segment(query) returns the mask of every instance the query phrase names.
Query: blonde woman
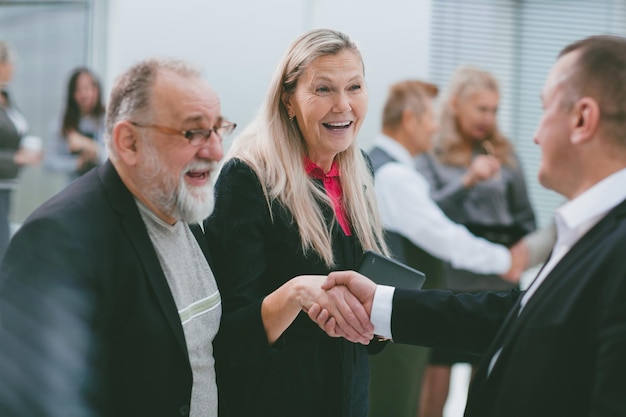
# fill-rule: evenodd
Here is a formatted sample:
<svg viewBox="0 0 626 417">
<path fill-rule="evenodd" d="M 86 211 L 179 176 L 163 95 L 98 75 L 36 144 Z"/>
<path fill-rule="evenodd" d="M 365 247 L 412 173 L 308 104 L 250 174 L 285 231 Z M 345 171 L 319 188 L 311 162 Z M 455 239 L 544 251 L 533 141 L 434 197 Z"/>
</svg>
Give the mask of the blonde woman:
<svg viewBox="0 0 626 417">
<path fill-rule="evenodd" d="M 450 219 L 465 226 L 473 233 L 495 243 L 511 246 L 522 237 L 536 228 L 535 218 L 529 199 L 523 173 L 513 147 L 498 127 L 496 119 L 500 96 L 498 84 L 493 75 L 486 71 L 473 67 L 465 66 L 459 68 L 453 75 L 441 103 L 439 116 L 440 130 L 435 136 L 434 162 L 424 165 L 424 172 L 431 185 L 432 196 Z M 465 362 L 476 365 L 481 357 L 437 349 L 432 349 L 430 363 L 425 372 L 420 404 L 422 416 L 441 416 L 448 393 L 451 365 L 458 362 Z M 506 290 L 517 286 L 517 282 L 510 282 L 497 275 L 476 273 L 453 268 L 447 264 L 443 279 L 447 288 L 454 291 L 473 292 L 484 290 Z"/>
<path fill-rule="evenodd" d="M 373 177 L 366 158 L 356 144 L 356 136 L 366 114 L 368 99 L 362 58 L 354 42 L 343 33 L 322 29 L 303 34 L 289 47 L 272 78 L 266 98 L 257 117 L 234 142 L 216 184 L 215 211 L 205 224 L 214 270 L 222 297 L 223 317 L 215 349 L 221 404 L 235 416 L 345 416 L 366 417 L 368 408 L 368 349 L 379 349 L 382 344 L 374 340 L 367 346 L 326 335 L 303 311 L 298 300 L 298 287 L 307 285 L 299 274 L 325 275 L 334 270 L 355 269 L 362 252 L 367 249 L 386 253 L 373 187 Z M 321 283 L 309 279 L 310 284 L 318 289 Z"/>
</svg>

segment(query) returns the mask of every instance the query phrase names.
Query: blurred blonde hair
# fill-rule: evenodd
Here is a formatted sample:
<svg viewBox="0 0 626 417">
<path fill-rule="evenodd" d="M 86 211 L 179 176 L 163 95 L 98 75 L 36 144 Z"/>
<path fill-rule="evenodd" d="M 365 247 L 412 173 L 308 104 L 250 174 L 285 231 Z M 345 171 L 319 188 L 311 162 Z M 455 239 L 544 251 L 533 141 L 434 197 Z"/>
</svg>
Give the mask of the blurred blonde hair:
<svg viewBox="0 0 626 417">
<path fill-rule="evenodd" d="M 473 92 L 488 90 L 499 94 L 499 89 L 497 81 L 493 75 L 486 71 L 470 66 L 462 66 L 457 69 L 453 75 L 445 92 L 442 97 L 439 110 L 439 131 L 435 134 L 434 141 L 435 147 L 434 152 L 438 159 L 445 164 L 461 166 L 467 166 L 471 163 L 472 155 L 471 150 L 464 146 L 456 116 L 452 108 L 452 102 L 456 100 L 463 100 Z M 515 164 L 513 153 L 513 146 L 501 132 L 496 121 L 493 130 L 482 140 L 489 143 L 487 151 L 497 157 L 503 164 L 511 166 Z"/>
<path fill-rule="evenodd" d="M 354 42 L 346 34 L 328 29 L 317 29 L 304 34 L 294 41 L 283 56 L 271 80 L 266 97 L 255 119 L 234 141 L 225 160 L 237 158 L 247 163 L 255 172 L 259 178 L 269 206 L 272 200 L 277 200 L 290 211 L 298 227 L 302 248 L 305 254 L 313 249 L 329 267 L 335 265 L 331 243 L 331 230 L 327 226 L 319 203 L 332 207 L 332 203 L 325 193 L 316 186 L 304 169 L 303 159 L 306 154 L 306 146 L 297 124 L 291 121 L 282 100 L 283 93 L 293 94 L 300 78 L 311 62 L 322 56 L 335 55 L 349 50 L 362 60 L 360 52 Z M 355 141 L 348 149 L 338 154 L 335 159 L 339 166 L 343 195 L 344 210 L 356 236 L 363 248 L 387 254 L 381 223 L 378 214 L 371 171 Z"/>
</svg>

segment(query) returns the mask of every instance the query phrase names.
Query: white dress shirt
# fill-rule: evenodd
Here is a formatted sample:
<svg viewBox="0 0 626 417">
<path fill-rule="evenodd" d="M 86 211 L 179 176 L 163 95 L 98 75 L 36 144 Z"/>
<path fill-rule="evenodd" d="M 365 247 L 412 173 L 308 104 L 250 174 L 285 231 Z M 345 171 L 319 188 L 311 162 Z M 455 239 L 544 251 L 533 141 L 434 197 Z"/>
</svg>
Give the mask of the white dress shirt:
<svg viewBox="0 0 626 417">
<path fill-rule="evenodd" d="M 430 254 L 438 258 L 451 263 L 453 267 L 483 274 L 500 274 L 509 270 L 511 261 L 509 251 L 505 248 L 473 235 L 465 227 L 450 220 L 430 197 L 430 188 L 428 183 L 415 167 L 413 158 L 401 144 L 387 136 L 381 135 L 374 141 L 374 146 L 379 147 L 398 162 L 387 162 L 375 172 L 375 188 L 382 224 L 385 229 L 399 234 Z"/>
<path fill-rule="evenodd" d="M 555 220 L 557 227 L 557 240 L 552 255 L 541 272 L 525 293 L 521 301 L 521 311 L 554 267 L 580 239 L 610 211 L 626 199 L 626 169 L 622 169 L 604 179 L 574 199 L 561 206 L 555 213 Z M 371 320 L 375 328 L 375 334 L 388 338 L 392 338 L 391 329 L 391 315 L 393 295 L 395 288 L 382 286 L 378 286 L 374 298 L 371 315 Z M 494 367 L 500 352 L 491 359 L 489 371 Z"/>
<path fill-rule="evenodd" d="M 609 212 L 626 198 L 626 169 L 622 169 L 599 182 L 573 200 L 566 203 L 555 212 L 555 222 L 557 229 L 557 239 L 551 256 L 545 266 L 537 277 L 531 284 L 522 298 L 520 312 L 552 269 L 579 240 Z"/>
</svg>

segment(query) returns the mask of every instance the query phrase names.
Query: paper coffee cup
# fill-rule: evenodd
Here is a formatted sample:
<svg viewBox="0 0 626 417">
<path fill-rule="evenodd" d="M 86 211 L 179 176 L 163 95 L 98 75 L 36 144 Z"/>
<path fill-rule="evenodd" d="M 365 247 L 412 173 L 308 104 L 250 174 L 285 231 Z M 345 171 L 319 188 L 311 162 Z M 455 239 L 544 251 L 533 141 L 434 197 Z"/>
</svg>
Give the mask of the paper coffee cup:
<svg viewBox="0 0 626 417">
<path fill-rule="evenodd" d="M 33 152 L 40 152 L 42 149 L 42 141 L 40 137 L 31 135 L 28 135 L 21 138 L 20 147 L 23 149 Z"/>
</svg>

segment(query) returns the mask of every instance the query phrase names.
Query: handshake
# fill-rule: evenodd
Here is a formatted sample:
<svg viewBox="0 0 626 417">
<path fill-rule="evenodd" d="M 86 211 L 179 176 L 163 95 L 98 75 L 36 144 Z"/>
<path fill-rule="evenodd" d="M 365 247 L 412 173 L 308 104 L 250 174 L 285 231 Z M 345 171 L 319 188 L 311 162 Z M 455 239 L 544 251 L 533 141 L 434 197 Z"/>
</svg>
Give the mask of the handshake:
<svg viewBox="0 0 626 417">
<path fill-rule="evenodd" d="M 357 272 L 348 270 L 331 272 L 328 276 L 306 275 L 295 277 L 289 283 L 291 288 L 295 290 L 295 296 L 292 300 L 297 301 L 294 307 L 307 313 L 310 319 L 316 322 L 330 337 L 343 337 L 351 342 L 368 344 L 374 336 L 374 326 L 371 321 L 372 306 L 377 287 L 375 283 Z M 509 271 L 501 275 L 503 279 L 517 283 L 523 271 L 529 267 L 544 261 L 555 238 L 554 227 L 549 227 L 538 231 L 522 239 L 510 248 L 511 262 Z"/>
<path fill-rule="evenodd" d="M 374 326 L 370 320 L 372 306 L 377 285 L 366 277 L 354 271 L 335 271 L 326 276 L 300 276 L 293 279 L 297 280 L 298 298 L 302 310 L 331 337 L 343 337 L 352 342 L 364 344 L 369 344 L 374 335 Z"/>
<path fill-rule="evenodd" d="M 372 306 L 378 285 L 366 277 L 352 270 L 331 272 L 328 276 L 299 276 L 292 280 L 295 287 L 300 309 L 306 312 L 311 320 L 317 323 L 319 327 L 332 337 L 343 337 L 352 342 L 364 344 L 368 344 L 374 336 L 374 326 L 371 321 Z M 533 262 L 529 257 L 529 248 L 526 241 L 523 239 L 510 248 L 511 258 L 511 265 L 509 271 L 501 275 L 503 279 L 513 282 L 518 282 L 522 272 Z"/>
</svg>

